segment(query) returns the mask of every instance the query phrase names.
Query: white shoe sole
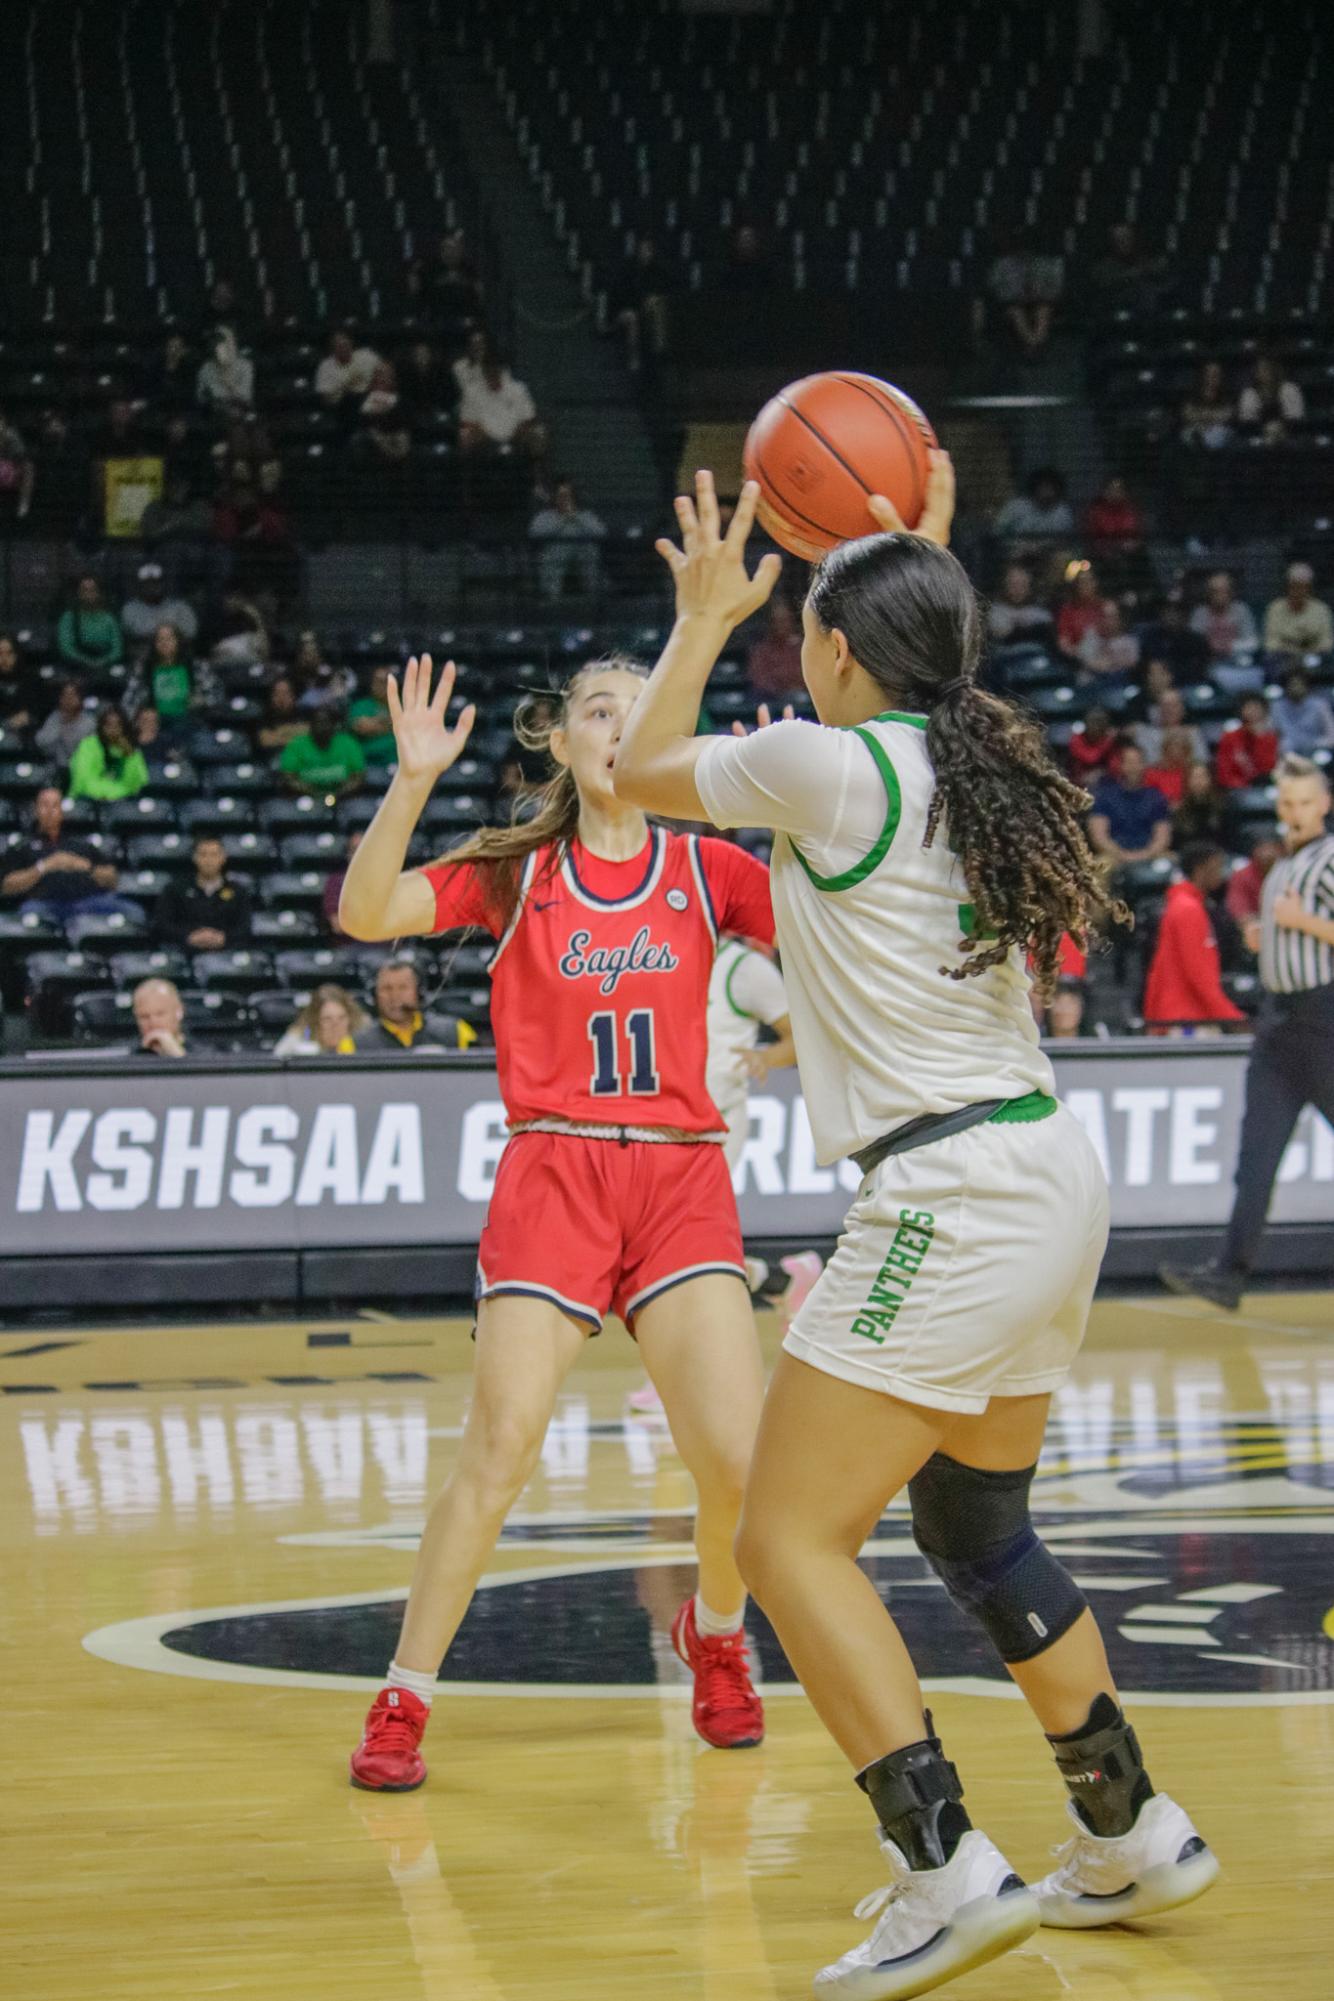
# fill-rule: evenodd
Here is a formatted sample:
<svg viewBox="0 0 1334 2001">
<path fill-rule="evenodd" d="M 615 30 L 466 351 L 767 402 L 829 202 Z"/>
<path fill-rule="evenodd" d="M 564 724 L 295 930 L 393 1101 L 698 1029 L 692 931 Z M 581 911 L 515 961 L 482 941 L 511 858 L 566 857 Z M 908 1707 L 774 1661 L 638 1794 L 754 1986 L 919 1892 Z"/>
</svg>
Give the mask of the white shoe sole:
<svg viewBox="0 0 1334 2001">
<path fill-rule="evenodd" d="M 1063 1893 L 1050 1897 L 1035 1891 L 1043 1925 L 1050 1928 L 1085 1929 L 1105 1927 L 1157 1914 L 1186 1905 L 1204 1894 L 1218 1878 L 1221 1868 L 1214 1853 L 1205 1846 L 1184 1861 L 1160 1864 L 1148 1870 L 1126 1891 L 1107 1897 L 1082 1899 Z"/>
<path fill-rule="evenodd" d="M 934 1940 L 903 1960 L 877 1968 L 855 1968 L 839 1974 L 831 1967 L 815 1978 L 814 1993 L 822 2001 L 906 2001 L 1008 1952 L 1033 1934 L 1041 1923 L 1038 1906 L 1030 1890 L 1021 1887 L 1000 1896 L 983 1897 L 961 1906 Z"/>
</svg>

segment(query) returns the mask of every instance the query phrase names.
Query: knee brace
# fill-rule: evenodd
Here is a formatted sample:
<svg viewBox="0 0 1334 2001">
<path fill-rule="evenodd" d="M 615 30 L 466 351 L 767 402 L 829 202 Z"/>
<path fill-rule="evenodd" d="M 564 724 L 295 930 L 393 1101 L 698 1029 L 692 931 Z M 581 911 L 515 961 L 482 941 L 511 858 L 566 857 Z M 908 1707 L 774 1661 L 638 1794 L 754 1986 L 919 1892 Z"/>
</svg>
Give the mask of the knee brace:
<svg viewBox="0 0 1334 2001">
<path fill-rule="evenodd" d="M 956 1604 L 980 1623 L 1005 1663 L 1028 1661 L 1056 1644 L 1087 1607 L 1082 1592 L 1037 1536 L 1030 1519 L 1028 1498 L 1035 1467 L 1010 1472 L 974 1469 L 937 1452 L 909 1484 L 915 1541 Z"/>
</svg>

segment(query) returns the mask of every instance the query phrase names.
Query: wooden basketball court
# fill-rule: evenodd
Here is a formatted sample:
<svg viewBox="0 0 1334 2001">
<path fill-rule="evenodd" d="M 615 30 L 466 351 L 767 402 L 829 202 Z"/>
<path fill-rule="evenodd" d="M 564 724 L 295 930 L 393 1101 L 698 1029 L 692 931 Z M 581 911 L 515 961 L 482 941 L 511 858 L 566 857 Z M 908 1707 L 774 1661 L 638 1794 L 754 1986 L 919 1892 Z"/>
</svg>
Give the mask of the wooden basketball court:
<svg viewBox="0 0 1334 2001">
<path fill-rule="evenodd" d="M 0 1493 L 8 1629 L 5 1989 L 20 2001 L 182 2001 L 212 1995 L 303 2001 L 785 2001 L 864 1930 L 850 1907 L 882 1879 L 868 1811 L 753 1615 L 770 1712 L 764 1748 L 725 1755 L 699 1745 L 665 1629 L 689 1585 L 689 1486 L 660 1421 L 631 1413 L 636 1354 L 619 1329 L 596 1342 L 567 1387 L 544 1457 L 462 1633 L 426 1742 L 432 1777 L 419 1795 L 376 1797 L 349 1789 L 345 1761 L 391 1646 L 425 1503 L 455 1451 L 471 1359 L 465 1322 L 365 1316 L 320 1323 L 180 1326 L 0 1335 Z M 1019 1953 L 966 1977 L 957 1991 L 978 2001 L 1321 2000 L 1334 1981 L 1334 1294 L 1256 1294 L 1236 1319 L 1161 1297 L 1100 1301 L 1076 1376 L 1059 1400 L 1033 1503 L 1103 1619 L 1155 1780 L 1185 1803 L 1225 1865 L 1220 1887 L 1180 1915 L 1102 1934 L 1038 1934 Z M 1063 1793 L 1036 1727 L 925 1572 L 895 1508 L 867 1553 L 930 1681 L 937 1725 L 963 1774 L 973 1815 L 1031 1877 L 1064 1834 Z"/>
</svg>

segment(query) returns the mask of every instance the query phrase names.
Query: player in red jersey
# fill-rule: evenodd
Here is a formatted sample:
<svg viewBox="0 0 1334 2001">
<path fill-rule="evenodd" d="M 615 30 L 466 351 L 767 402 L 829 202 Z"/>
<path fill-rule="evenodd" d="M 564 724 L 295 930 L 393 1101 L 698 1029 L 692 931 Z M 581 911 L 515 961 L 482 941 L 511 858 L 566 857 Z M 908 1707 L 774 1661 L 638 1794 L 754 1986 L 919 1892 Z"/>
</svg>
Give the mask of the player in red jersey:
<svg viewBox="0 0 1334 2001">
<path fill-rule="evenodd" d="M 398 771 L 346 874 L 339 919 L 350 936 L 373 940 L 479 925 L 499 940 L 491 970 L 498 1069 L 510 1130 L 479 1247 L 475 1390 L 457 1463 L 427 1520 L 396 1653 L 351 1762 L 353 1783 L 372 1790 L 411 1790 L 426 1777 L 419 1747 L 437 1674 L 508 1512 L 535 1467 L 561 1382 L 610 1307 L 629 1322 L 698 1491 L 696 1530 L 700 1590 L 677 1614 L 672 1640 L 695 1674 L 694 1721 L 702 1737 L 719 1748 L 755 1744 L 763 1734 L 763 1709 L 750 1681 L 742 1623 L 745 1595 L 731 1549 L 762 1396 L 762 1375 L 720 1117 L 705 1088 L 707 990 L 720 930 L 770 942 L 774 931 L 766 869 L 727 842 L 669 833 L 614 797 L 611 770 L 623 725 L 645 682 L 636 665 L 615 659 L 586 666 L 566 688 L 559 724 L 546 734 L 556 773 L 525 822 L 481 832 L 433 867 L 404 870 L 407 848 L 436 778 L 459 758 L 473 723 L 472 707 L 446 725 L 455 669 L 447 664 L 432 697 L 429 657 L 389 684 Z"/>
</svg>

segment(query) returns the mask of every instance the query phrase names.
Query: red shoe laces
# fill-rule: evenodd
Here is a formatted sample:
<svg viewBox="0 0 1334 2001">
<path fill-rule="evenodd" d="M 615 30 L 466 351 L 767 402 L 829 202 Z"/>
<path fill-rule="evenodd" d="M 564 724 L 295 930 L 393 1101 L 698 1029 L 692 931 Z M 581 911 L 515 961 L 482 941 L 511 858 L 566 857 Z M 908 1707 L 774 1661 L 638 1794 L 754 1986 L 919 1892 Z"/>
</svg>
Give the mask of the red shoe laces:
<svg viewBox="0 0 1334 2001">
<path fill-rule="evenodd" d="M 367 1726 L 367 1738 L 377 1750 L 388 1750 L 400 1752 L 416 1752 L 420 1735 L 417 1727 L 402 1711 L 385 1707 L 374 1715 Z"/>
<path fill-rule="evenodd" d="M 697 1677 L 705 1703 L 712 1710 L 749 1712 L 756 1700 L 749 1674 L 747 1649 L 743 1634 L 707 1639 L 700 1636 L 700 1659 Z"/>
</svg>

